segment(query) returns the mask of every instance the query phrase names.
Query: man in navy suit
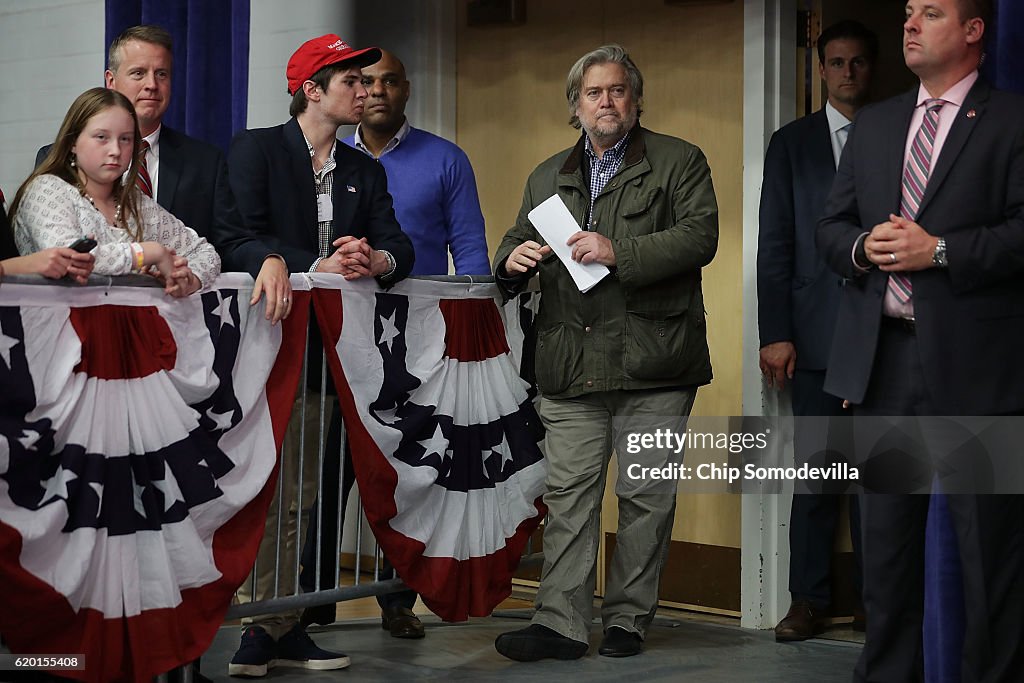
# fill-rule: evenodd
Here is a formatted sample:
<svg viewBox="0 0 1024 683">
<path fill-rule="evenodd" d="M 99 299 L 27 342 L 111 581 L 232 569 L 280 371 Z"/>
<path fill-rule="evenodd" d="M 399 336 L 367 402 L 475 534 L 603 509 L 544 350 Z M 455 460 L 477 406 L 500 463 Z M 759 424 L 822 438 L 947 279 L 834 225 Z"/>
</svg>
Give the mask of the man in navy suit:
<svg viewBox="0 0 1024 683">
<path fill-rule="evenodd" d="M 842 280 L 830 271 L 816 249 L 814 237 L 854 115 L 867 101 L 872 71 L 878 52 L 878 37 L 857 21 L 844 21 L 824 29 L 818 40 L 819 72 L 827 90 L 827 102 L 821 110 L 782 127 L 772 137 L 765 159 L 760 211 L 757 278 L 761 369 L 768 387 L 780 390 L 790 383 L 793 415 L 799 418 L 842 414 L 841 400 L 822 391 Z M 843 495 L 832 493 L 797 493 L 793 498 L 790 519 L 790 610 L 774 629 L 777 641 L 806 640 L 822 630 L 831 601 L 830 572 L 834 534 Z M 793 443 L 798 461 L 808 461 L 825 448 L 826 421 L 799 420 Z M 857 572 L 860 564 L 859 515 L 855 497 L 850 497 L 850 524 Z"/>
<path fill-rule="evenodd" d="M 817 245 L 831 268 L 846 279 L 824 389 L 849 401 L 856 416 L 991 416 L 1024 414 L 1024 365 L 1018 361 L 1024 340 L 1024 98 L 992 89 L 978 74 L 985 32 L 991 31 L 992 6 L 987 0 L 908 0 L 902 45 L 907 66 L 921 79 L 919 88 L 862 110 L 845 151 L 817 233 Z M 963 681 L 1019 681 L 1024 670 L 1024 495 L 947 495 L 960 553 L 967 621 L 962 670 Z M 867 616 L 866 643 L 854 674 L 855 681 L 923 681 L 922 637 L 925 529 L 929 496 L 874 493 L 861 496 L 864 554 L 864 599 Z M 930 451 L 914 451 L 916 458 L 935 457 Z M 922 438 L 936 435 L 924 424 Z"/>
<path fill-rule="evenodd" d="M 290 58 L 286 71 L 292 119 L 279 126 L 241 131 L 233 140 L 228 157 L 230 181 L 249 240 L 232 245 L 225 255 L 227 266 L 257 274 L 269 260 L 283 261 L 291 272 L 335 273 L 349 279 L 373 278 L 385 288 L 408 276 L 414 261 L 413 245 L 396 220 L 383 166 L 337 140 L 338 127 L 359 122 L 368 93 L 362 83 L 361 67 L 379 61 L 381 54 L 378 48 L 353 49 L 333 33 L 305 42 Z M 255 594 L 250 597 L 257 600 L 273 597 L 275 581 L 282 596 L 295 591 L 296 517 L 313 502 L 317 480 L 318 445 L 313 437 L 305 438 L 305 452 L 300 455 L 298 433 L 316 434 L 321 406 L 337 426 L 336 402 L 319 396 L 319 368 L 315 369 L 316 388 L 299 397 L 286 435 L 282 466 L 282 491 L 275 497 L 258 557 Z M 228 666 L 230 676 L 262 676 L 274 665 L 318 670 L 347 668 L 349 657 L 318 648 L 306 633 L 298 610 L 246 619 L 240 647 Z M 310 328 L 309 364 L 319 366 L 321 344 L 315 321 Z M 337 458 L 340 444 L 329 435 L 324 457 Z M 278 539 L 275 509 L 284 511 L 285 527 Z M 275 571 L 275 553 L 281 545 L 280 571 Z M 303 491 L 297 489 L 299 468 L 303 471 Z"/>
<path fill-rule="evenodd" d="M 168 108 L 172 94 L 173 40 L 169 32 L 157 25 L 137 25 L 126 29 L 111 42 L 108 53 L 108 67 L 104 74 L 105 86 L 126 95 L 135 108 L 142 137 L 146 146 L 142 154 L 150 181 L 148 192 L 164 208 L 200 235 L 207 238 L 222 255 L 235 244 L 246 240 L 230 189 L 224 155 L 219 148 L 164 125 L 162 119 Z M 256 304 L 264 290 L 269 291 L 265 317 L 275 322 L 286 315 L 286 307 L 277 302 L 289 296 L 288 271 L 279 259 L 270 259 L 258 276 L 251 303 Z M 37 152 L 36 166 L 44 160 L 53 145 L 46 145 Z"/>
</svg>

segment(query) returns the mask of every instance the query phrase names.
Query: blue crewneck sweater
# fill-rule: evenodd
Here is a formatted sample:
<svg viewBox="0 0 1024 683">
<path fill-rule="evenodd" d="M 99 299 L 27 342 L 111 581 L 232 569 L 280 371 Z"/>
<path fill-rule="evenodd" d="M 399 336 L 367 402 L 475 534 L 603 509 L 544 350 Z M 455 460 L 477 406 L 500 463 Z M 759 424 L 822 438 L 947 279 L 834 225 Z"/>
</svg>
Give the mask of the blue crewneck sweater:
<svg viewBox="0 0 1024 683">
<path fill-rule="evenodd" d="M 410 127 L 408 134 L 396 147 L 379 158 L 386 171 L 389 191 L 393 198 L 396 215 L 403 230 L 412 240 L 415 251 L 415 263 L 411 275 L 443 275 L 448 273 L 448 251 L 450 247 L 456 272 L 460 275 L 490 275 L 483 215 L 480 206 L 473 171 L 466 154 L 454 144 L 428 132 Z M 354 135 L 342 140 L 351 147 L 355 147 Z"/>
</svg>

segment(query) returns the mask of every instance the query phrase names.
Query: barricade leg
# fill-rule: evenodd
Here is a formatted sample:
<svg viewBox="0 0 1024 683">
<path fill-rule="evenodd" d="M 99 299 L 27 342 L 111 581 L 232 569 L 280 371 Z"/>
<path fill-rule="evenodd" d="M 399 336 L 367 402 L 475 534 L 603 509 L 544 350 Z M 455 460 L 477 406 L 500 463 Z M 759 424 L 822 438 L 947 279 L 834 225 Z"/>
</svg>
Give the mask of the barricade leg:
<svg viewBox="0 0 1024 683">
<path fill-rule="evenodd" d="M 318 455 L 323 444 L 319 434 L 321 394 L 309 390 L 297 399 L 288 425 L 281 457 L 281 484 L 268 512 L 264 537 L 258 553 L 254 573 L 237 592 L 238 602 L 253 602 L 296 593 L 295 577 L 299 567 L 296 548 L 298 528 L 308 524 L 300 522 L 300 514 L 308 515 L 308 508 L 315 496 L 318 473 Z M 260 625 L 276 640 L 298 623 L 301 611 L 295 609 L 273 614 L 259 615 L 242 618 L 243 626 Z M 329 413 L 332 409 L 332 401 L 327 401 L 323 409 Z"/>
</svg>

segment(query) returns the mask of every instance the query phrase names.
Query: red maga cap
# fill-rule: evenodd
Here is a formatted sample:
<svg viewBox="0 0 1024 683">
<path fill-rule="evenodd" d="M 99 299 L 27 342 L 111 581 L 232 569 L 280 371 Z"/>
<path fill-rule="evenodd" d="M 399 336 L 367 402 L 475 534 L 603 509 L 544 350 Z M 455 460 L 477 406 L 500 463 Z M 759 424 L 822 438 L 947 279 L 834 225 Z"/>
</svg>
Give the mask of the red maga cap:
<svg viewBox="0 0 1024 683">
<path fill-rule="evenodd" d="M 353 66 L 363 67 L 378 62 L 381 57 L 381 50 L 375 47 L 356 49 L 351 47 L 335 34 L 327 34 L 307 41 L 299 47 L 288 61 L 286 72 L 289 94 L 293 95 L 301 88 L 302 84 L 323 67 L 343 62 L 351 62 Z"/>
</svg>

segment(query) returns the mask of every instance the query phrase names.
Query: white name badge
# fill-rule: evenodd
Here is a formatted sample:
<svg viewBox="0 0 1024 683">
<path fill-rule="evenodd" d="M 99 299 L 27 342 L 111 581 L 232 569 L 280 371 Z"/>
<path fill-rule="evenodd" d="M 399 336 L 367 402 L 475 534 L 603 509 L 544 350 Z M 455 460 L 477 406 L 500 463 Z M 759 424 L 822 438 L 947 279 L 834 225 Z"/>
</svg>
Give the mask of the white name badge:
<svg viewBox="0 0 1024 683">
<path fill-rule="evenodd" d="M 333 207 L 331 195 L 327 194 L 319 194 L 317 197 L 317 208 L 318 222 L 324 222 L 333 220 Z"/>
</svg>

